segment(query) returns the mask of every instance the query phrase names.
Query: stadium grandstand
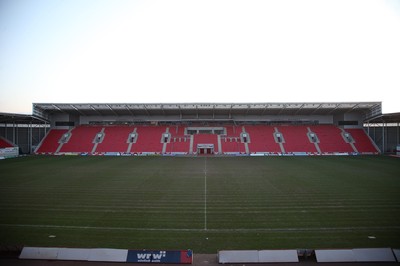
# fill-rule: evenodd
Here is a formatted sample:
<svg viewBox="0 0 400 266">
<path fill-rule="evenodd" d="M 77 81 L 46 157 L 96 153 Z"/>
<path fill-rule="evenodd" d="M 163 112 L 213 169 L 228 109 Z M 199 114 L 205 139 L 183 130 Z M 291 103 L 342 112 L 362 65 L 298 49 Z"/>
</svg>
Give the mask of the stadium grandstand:
<svg viewBox="0 0 400 266">
<path fill-rule="evenodd" d="M 104 155 L 287 155 L 368 154 L 393 153 L 399 144 L 399 114 L 383 115 L 381 102 L 356 102 L 318 103 L 215 103 L 127 104 L 103 103 L 95 104 L 83 103 L 79 104 L 67 103 L 33 103 L 33 115 L 0 114 L 0 145 L 19 148 L 20 153 L 33 154 L 81 154 Z"/>
</svg>

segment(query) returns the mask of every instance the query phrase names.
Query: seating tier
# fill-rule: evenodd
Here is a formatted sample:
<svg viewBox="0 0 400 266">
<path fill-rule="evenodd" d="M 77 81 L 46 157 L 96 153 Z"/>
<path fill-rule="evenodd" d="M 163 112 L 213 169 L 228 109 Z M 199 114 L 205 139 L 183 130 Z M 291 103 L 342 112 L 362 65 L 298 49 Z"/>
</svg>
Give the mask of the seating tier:
<svg viewBox="0 0 400 266">
<path fill-rule="evenodd" d="M 256 152 L 267 152 L 280 153 L 281 151 L 279 144 L 275 142 L 274 135 L 275 129 L 273 126 L 259 125 L 246 125 L 245 128 L 246 132 L 250 135 L 250 143 L 248 143 L 249 150 L 251 153 Z"/>
<path fill-rule="evenodd" d="M 98 144 L 96 151 L 97 153 L 114 152 L 127 152 L 128 147 L 129 143 L 128 142 L 129 134 L 133 132 L 134 128 L 131 126 L 112 126 L 110 127 L 105 127 L 104 130 L 104 137 L 102 142 Z"/>
<path fill-rule="evenodd" d="M 93 140 L 95 139 L 97 133 L 101 132 L 101 131 L 103 127 L 99 126 L 79 126 L 74 128 L 71 132 L 71 136 L 68 142 L 63 145 L 60 151 L 61 152 L 70 152 L 77 153 L 88 152 L 88 153 L 92 152 L 92 150 L 94 146 Z"/>
<path fill-rule="evenodd" d="M 317 151 L 313 142 L 312 144 L 309 139 L 307 134 L 308 132 L 307 126 L 280 126 L 276 128 L 278 128 L 279 132 L 281 132 L 285 141 L 284 146 L 285 150 L 287 153 L 294 152 L 302 152 L 313 153 L 317 152 Z"/>
<path fill-rule="evenodd" d="M 378 151 L 374 145 L 373 144 L 371 140 L 363 129 L 346 129 L 347 132 L 350 133 L 354 141 L 355 141 L 354 144 L 358 151 L 358 152 L 363 153 L 377 153 Z"/>
<path fill-rule="evenodd" d="M 350 153 L 354 151 L 350 144 L 345 142 L 341 134 L 342 132 L 340 129 L 332 125 L 320 125 L 316 126 L 310 126 L 310 129 L 315 133 L 316 133 L 319 140 L 319 146 L 322 153 Z"/>
<path fill-rule="evenodd" d="M 185 127 L 183 126 L 172 126 L 170 127 L 169 128 L 169 132 L 171 136 L 170 141 L 167 145 L 166 150 L 167 153 L 189 153 L 190 147 L 190 136 L 186 136 L 185 133 Z"/>
<path fill-rule="evenodd" d="M 162 134 L 166 132 L 166 126 L 136 126 L 137 140 L 132 146 L 130 152 L 135 153 L 151 152 L 158 153 L 162 152 L 163 143 L 161 142 L 162 138 Z"/>
<path fill-rule="evenodd" d="M 43 140 L 40 146 L 37 150 L 36 153 L 40 154 L 45 153 L 55 153 L 57 150 L 59 146 L 59 141 L 64 134 L 68 132 L 68 130 L 64 129 L 51 129 L 47 134 Z"/>
<path fill-rule="evenodd" d="M 275 142 L 274 133 L 280 131 L 285 141 L 282 145 L 287 153 L 298 152 L 316 153 L 317 149 L 307 136 L 308 128 L 315 133 L 319 141 L 318 145 L 322 153 L 331 153 L 354 152 L 352 146 L 343 139 L 341 128 L 331 125 L 294 126 L 244 125 L 238 126 L 228 125 L 224 126 L 226 134 L 220 136 L 221 151 L 219 150 L 217 134 L 207 134 L 185 135 L 185 126 L 150 126 L 142 125 L 120 126 L 97 126 L 81 125 L 70 131 L 71 135 L 68 141 L 61 146 L 60 153 L 72 153 L 93 152 L 99 154 L 110 152 L 151 153 L 162 153 L 165 144 L 165 153 L 190 153 L 191 138 L 193 138 L 193 153 L 197 153 L 197 144 L 213 144 L 215 153 L 246 153 L 246 144 L 242 143 L 241 136 L 244 132 L 248 134 L 248 152 L 253 153 L 281 153 L 280 144 Z M 363 129 L 347 129 L 354 139 L 354 145 L 360 153 L 375 153 L 379 152 Z M 59 141 L 68 130 L 51 129 L 35 153 L 55 153 L 60 145 Z M 136 143 L 128 143 L 129 134 L 134 132 L 137 134 Z M 103 139 L 97 144 L 93 142 L 99 132 L 103 132 Z M 170 136 L 168 142 L 164 143 L 163 134 L 168 132 Z"/>
</svg>

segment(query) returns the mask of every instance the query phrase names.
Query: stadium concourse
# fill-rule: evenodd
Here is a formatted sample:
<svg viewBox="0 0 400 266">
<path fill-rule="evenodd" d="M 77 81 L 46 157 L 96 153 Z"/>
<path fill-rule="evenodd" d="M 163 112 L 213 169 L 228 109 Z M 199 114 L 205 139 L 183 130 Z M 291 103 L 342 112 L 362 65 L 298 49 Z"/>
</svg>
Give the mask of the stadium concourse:
<svg viewBox="0 0 400 266">
<path fill-rule="evenodd" d="M 381 102 L 358 103 L 237 103 L 226 104 L 220 103 L 208 104 L 204 103 L 184 104 L 33 104 L 33 114 L 43 120 L 48 121 L 51 129 L 34 149 L 35 154 L 47 154 L 118 155 L 251 155 L 255 156 L 272 155 L 323 155 L 380 154 L 380 149 L 363 129 L 364 121 L 381 114 Z"/>
</svg>

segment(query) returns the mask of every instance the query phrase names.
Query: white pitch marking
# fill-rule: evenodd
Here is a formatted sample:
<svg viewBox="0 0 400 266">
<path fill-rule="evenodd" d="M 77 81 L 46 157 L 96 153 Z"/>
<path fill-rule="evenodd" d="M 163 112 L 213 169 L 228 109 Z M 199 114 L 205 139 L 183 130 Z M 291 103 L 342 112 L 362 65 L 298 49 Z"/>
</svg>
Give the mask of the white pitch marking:
<svg viewBox="0 0 400 266">
<path fill-rule="evenodd" d="M 205 157 L 204 172 L 204 230 L 207 230 L 207 157 Z"/>
</svg>

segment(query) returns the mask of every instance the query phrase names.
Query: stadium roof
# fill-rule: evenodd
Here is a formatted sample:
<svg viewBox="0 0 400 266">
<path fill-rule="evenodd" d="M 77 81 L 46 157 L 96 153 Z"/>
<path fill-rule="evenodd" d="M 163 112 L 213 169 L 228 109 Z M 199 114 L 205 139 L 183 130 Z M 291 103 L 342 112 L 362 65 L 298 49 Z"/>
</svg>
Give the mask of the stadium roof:
<svg viewBox="0 0 400 266">
<path fill-rule="evenodd" d="M 22 114 L 10 113 L 0 113 L 0 124 L 44 124 L 48 122 L 43 119 L 42 118 L 31 115 Z"/>
<path fill-rule="evenodd" d="M 375 117 L 368 119 L 367 122 L 372 123 L 400 123 L 400 113 L 391 113 L 389 114 L 385 114 L 379 115 Z"/>
<path fill-rule="evenodd" d="M 303 102 L 299 103 L 145 103 L 141 104 L 135 103 L 57 103 L 33 103 L 33 114 L 47 119 L 50 115 L 61 113 L 85 116 L 162 116 L 174 115 L 187 116 L 189 115 L 197 117 L 206 115 L 211 117 L 218 116 L 232 117 L 234 115 L 327 115 L 354 112 L 359 112 L 364 114 L 366 118 L 381 115 L 381 102 L 330 102 L 312 103 Z"/>
</svg>

